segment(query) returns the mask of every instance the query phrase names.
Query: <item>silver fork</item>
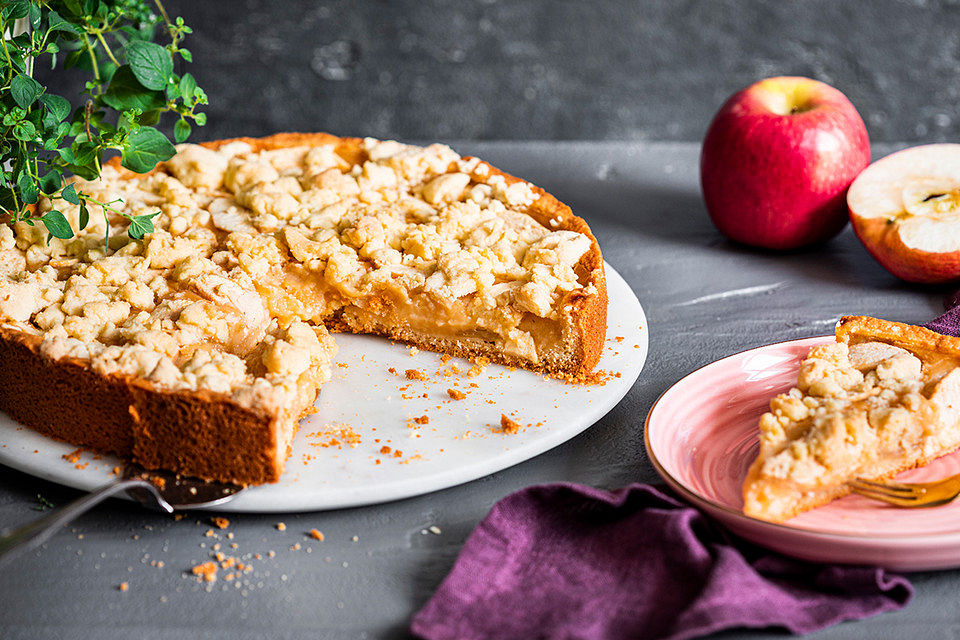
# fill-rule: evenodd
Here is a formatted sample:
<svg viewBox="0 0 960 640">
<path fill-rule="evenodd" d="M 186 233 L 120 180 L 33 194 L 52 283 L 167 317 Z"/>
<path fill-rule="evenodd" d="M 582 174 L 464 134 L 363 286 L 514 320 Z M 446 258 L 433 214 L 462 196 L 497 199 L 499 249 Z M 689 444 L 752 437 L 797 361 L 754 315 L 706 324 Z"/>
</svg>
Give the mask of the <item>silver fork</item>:
<svg viewBox="0 0 960 640">
<path fill-rule="evenodd" d="M 3 534 L 0 538 L 0 567 L 17 556 L 35 548 L 52 536 L 63 525 L 73 520 L 107 498 L 124 491 L 146 506 L 152 506 L 168 513 L 178 509 L 194 509 L 215 506 L 232 500 L 244 487 L 232 484 L 208 482 L 163 471 L 147 471 L 138 465 L 127 464 L 122 478 L 79 498 L 35 521 Z"/>
<path fill-rule="evenodd" d="M 960 473 L 937 481 L 922 483 L 901 483 L 890 481 L 878 481 L 859 478 L 847 483 L 853 492 L 866 497 L 886 502 L 897 506 L 913 508 L 939 506 L 950 502 L 960 494 Z"/>
</svg>

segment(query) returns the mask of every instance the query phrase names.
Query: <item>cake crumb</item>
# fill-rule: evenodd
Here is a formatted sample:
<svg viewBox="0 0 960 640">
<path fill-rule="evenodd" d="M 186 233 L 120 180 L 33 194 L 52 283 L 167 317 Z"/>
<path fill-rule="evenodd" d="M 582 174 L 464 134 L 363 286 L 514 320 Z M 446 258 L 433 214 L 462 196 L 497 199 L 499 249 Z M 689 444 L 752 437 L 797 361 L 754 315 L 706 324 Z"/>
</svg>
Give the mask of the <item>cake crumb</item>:
<svg viewBox="0 0 960 640">
<path fill-rule="evenodd" d="M 70 463 L 76 463 L 79 461 L 80 457 L 84 451 L 84 447 L 81 447 L 61 456 L 63 459 Z"/>
<path fill-rule="evenodd" d="M 207 582 L 215 582 L 217 579 L 218 565 L 212 561 L 201 563 L 192 567 L 191 572 L 200 579 Z"/>
<path fill-rule="evenodd" d="M 324 534 L 320 531 L 315 528 L 309 531 L 309 536 L 316 540 L 320 541 L 324 541 Z"/>
<path fill-rule="evenodd" d="M 501 427 L 500 431 L 503 433 L 512 434 L 518 433 L 521 427 L 519 423 L 509 418 L 506 414 L 502 414 L 500 423 Z"/>
<path fill-rule="evenodd" d="M 177 513 L 173 514 L 174 521 L 179 521 L 185 518 L 187 514 L 183 513 Z"/>
<path fill-rule="evenodd" d="M 379 451 L 380 454 L 388 454 L 392 451 L 391 447 L 390 447 L 384 444 Z"/>
<path fill-rule="evenodd" d="M 405 375 L 408 380 L 426 380 L 425 376 L 420 370 L 414 369 L 408 369 L 405 371 Z"/>
<path fill-rule="evenodd" d="M 397 369 L 393 367 L 389 367 L 391 368 L 388 368 L 388 372 L 394 375 L 398 375 Z"/>
<path fill-rule="evenodd" d="M 429 422 L 429 417 L 425 415 L 413 418 L 413 421 L 417 424 L 421 425 L 430 423 Z"/>
<path fill-rule="evenodd" d="M 438 526 L 434 525 L 433 525 L 428 528 L 429 532 L 435 535 L 439 535 L 441 534 L 441 530 Z"/>
<path fill-rule="evenodd" d="M 351 539 L 352 542 L 358 542 L 359 539 L 357 535 L 353 535 Z"/>
<path fill-rule="evenodd" d="M 213 517 L 209 519 L 213 525 L 222 530 L 226 528 L 230 525 L 230 521 L 226 518 L 222 517 Z"/>
<path fill-rule="evenodd" d="M 459 390 L 452 388 L 448 388 L 446 392 L 451 399 L 458 400 L 462 400 L 466 398 L 466 394 Z"/>
<path fill-rule="evenodd" d="M 286 530 L 286 526 L 284 522 L 277 522 L 275 526 L 278 531 L 284 531 Z"/>
<path fill-rule="evenodd" d="M 126 582 L 121 582 L 118 588 L 122 592 L 126 592 L 129 588 L 129 584 Z"/>
</svg>

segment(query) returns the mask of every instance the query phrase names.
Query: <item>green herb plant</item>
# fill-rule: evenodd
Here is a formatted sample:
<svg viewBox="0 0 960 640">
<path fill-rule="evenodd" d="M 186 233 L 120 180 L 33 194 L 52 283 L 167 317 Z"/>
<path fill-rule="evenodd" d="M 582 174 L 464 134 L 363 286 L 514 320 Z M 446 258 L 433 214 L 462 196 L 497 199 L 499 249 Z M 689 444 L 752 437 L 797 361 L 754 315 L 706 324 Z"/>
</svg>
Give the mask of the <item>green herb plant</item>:
<svg viewBox="0 0 960 640">
<path fill-rule="evenodd" d="M 151 3 L 143 0 L 0 0 L 0 166 L 0 207 L 7 215 L 7 222 L 42 223 L 53 238 L 70 239 L 76 232 L 56 205 L 58 199 L 79 206 L 78 231 L 87 226 L 92 205 L 100 206 L 106 224 L 105 251 L 109 253 L 109 212 L 128 218 L 128 235 L 135 240 L 154 230 L 152 219 L 160 213 L 132 216 L 117 208 L 118 201 L 102 202 L 64 182 L 69 173 L 91 181 L 100 176 L 105 154 L 120 151 L 122 166 L 137 173 L 146 173 L 175 154 L 173 143 L 155 126 L 165 112 L 177 116 L 173 134 L 177 144 L 187 139 L 194 124 L 202 127 L 207 117 L 196 108 L 207 103 L 206 95 L 191 74 L 176 75 L 174 60 L 192 61 L 191 52 L 180 44 L 191 30 L 180 17 L 171 21 L 160 0 Z M 89 74 L 76 109 L 66 97 L 51 92 L 31 75 L 35 65 L 49 60 L 50 69 L 75 67 Z M 42 195 L 50 199 L 55 208 L 40 214 L 34 206 Z M 152 41 L 159 30 L 166 45 Z"/>
</svg>

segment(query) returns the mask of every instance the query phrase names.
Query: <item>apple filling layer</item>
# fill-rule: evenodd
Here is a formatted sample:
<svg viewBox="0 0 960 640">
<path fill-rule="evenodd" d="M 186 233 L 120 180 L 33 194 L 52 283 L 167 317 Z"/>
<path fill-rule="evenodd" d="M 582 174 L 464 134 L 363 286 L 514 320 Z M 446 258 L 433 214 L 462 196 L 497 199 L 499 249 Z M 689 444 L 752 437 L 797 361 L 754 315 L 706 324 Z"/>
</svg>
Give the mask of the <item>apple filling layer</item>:
<svg viewBox="0 0 960 640">
<path fill-rule="evenodd" d="M 781 521 L 850 492 L 845 484 L 853 478 L 880 478 L 923 463 L 960 446 L 960 373 L 956 358 L 928 350 L 912 350 L 877 340 L 854 341 L 849 345 L 843 342 L 813 348 L 801 365 L 796 388 L 775 397 L 760 421 L 760 452 L 749 472 L 744 487 L 744 513 L 770 521 Z"/>
</svg>

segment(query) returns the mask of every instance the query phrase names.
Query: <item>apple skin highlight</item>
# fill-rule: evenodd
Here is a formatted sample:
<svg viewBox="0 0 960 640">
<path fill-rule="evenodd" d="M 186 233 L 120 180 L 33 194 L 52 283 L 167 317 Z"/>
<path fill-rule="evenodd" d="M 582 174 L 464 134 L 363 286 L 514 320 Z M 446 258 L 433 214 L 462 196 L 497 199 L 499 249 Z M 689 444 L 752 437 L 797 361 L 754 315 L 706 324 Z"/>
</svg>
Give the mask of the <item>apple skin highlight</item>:
<svg viewBox="0 0 960 640">
<path fill-rule="evenodd" d="M 870 162 L 870 145 L 865 125 L 854 107 L 841 92 L 821 82 L 802 77 L 781 77 L 763 80 L 736 93 L 726 102 L 714 118 L 704 140 L 700 161 L 702 191 L 710 217 L 719 230 L 730 239 L 753 246 L 781 250 L 792 249 L 824 241 L 839 233 L 847 223 L 846 191 L 852 181 Z"/>
</svg>

